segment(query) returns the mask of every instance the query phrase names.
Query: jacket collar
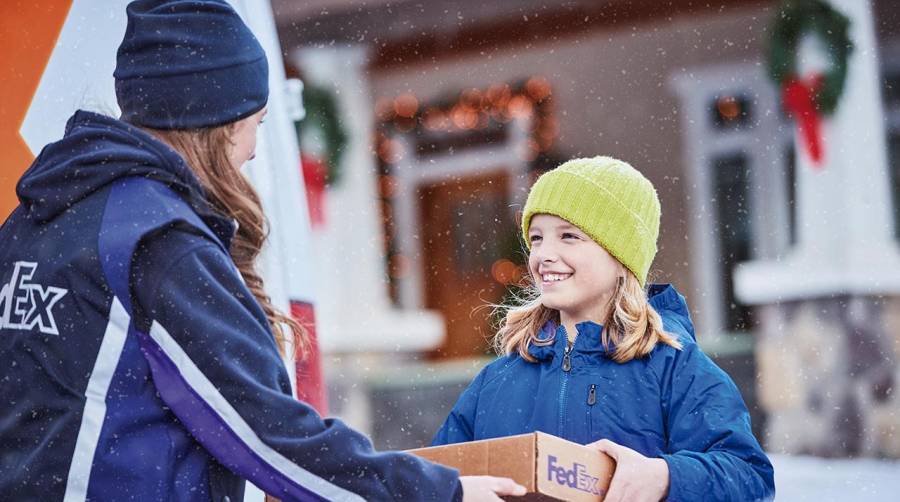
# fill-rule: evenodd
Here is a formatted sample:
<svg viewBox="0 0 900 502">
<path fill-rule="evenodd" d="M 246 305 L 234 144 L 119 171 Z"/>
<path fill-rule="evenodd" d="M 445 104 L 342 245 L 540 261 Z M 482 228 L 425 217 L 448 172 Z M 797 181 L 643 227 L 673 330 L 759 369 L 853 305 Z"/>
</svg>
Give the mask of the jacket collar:
<svg viewBox="0 0 900 502">
<path fill-rule="evenodd" d="M 555 356 L 562 357 L 568 344 L 566 328 L 551 319 L 540 330 L 537 337 L 537 343 L 530 344 L 528 351 L 531 356 L 539 360 L 551 360 Z M 576 324 L 577 335 L 571 350 L 572 353 L 597 354 L 607 357 L 611 357 L 615 350 L 615 346 L 611 341 L 608 347 L 604 347 L 601 341 L 603 326 L 590 320 Z"/>
<path fill-rule="evenodd" d="M 671 284 L 653 284 L 648 287 L 648 302 L 664 319 L 677 315 L 691 337 L 695 337 L 693 328 L 684 298 Z M 536 337 L 536 343 L 532 342 L 528 348 L 529 354 L 536 359 L 542 361 L 552 360 L 556 356 L 561 358 L 565 351 L 567 343 L 567 334 L 564 326 L 560 325 L 555 320 L 550 320 L 541 328 Z M 575 325 L 578 333 L 572 348 L 572 353 L 598 354 L 604 357 L 611 358 L 615 350 L 615 345 L 611 340 L 606 348 L 601 342 L 602 325 L 589 321 L 585 321 Z"/>
</svg>

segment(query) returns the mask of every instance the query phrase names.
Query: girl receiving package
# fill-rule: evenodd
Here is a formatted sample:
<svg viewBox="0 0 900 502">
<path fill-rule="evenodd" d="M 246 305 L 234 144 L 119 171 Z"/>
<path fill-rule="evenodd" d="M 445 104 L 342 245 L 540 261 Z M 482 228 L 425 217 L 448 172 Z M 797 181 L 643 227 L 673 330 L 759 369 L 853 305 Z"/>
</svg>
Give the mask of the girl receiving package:
<svg viewBox="0 0 900 502">
<path fill-rule="evenodd" d="M 540 177 L 531 190 L 524 209 L 521 229 L 529 250 L 528 267 L 533 282 L 528 299 L 508 309 L 494 344 L 501 357 L 484 368 L 461 396 L 433 440 L 433 446 L 540 431 L 591 446 L 612 456 L 618 463 L 606 500 L 760 500 L 774 497 L 774 468 L 751 432 L 749 413 L 734 382 L 699 349 L 685 299 L 670 285 L 644 285 L 656 251 L 660 220 L 660 204 L 653 185 L 629 164 L 606 156 L 569 161 Z"/>
</svg>

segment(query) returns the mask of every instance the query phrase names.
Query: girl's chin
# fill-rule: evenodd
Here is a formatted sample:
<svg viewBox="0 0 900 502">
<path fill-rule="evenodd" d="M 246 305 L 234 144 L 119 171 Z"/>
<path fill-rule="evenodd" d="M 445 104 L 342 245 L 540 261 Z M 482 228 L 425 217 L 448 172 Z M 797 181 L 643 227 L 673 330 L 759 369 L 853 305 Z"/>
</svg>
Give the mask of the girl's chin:
<svg viewBox="0 0 900 502">
<path fill-rule="evenodd" d="M 553 298 L 553 295 L 542 295 L 541 303 L 545 307 L 550 309 L 559 310 L 567 310 L 568 303 L 558 298 Z"/>
</svg>

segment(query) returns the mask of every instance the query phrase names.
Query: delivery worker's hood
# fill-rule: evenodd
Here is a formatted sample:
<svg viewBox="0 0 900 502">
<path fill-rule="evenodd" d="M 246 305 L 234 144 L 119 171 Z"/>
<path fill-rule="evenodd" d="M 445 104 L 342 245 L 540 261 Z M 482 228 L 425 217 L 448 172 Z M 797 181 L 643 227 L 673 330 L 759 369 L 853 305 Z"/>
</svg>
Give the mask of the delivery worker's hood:
<svg viewBox="0 0 900 502">
<path fill-rule="evenodd" d="M 47 145 L 19 181 L 16 190 L 22 207 L 30 217 L 44 223 L 71 208 L 81 200 L 121 178 L 139 176 L 160 181 L 182 196 L 215 232 L 222 236 L 226 246 L 234 232 L 234 224 L 214 211 L 207 200 L 204 191 L 196 177 L 176 152 L 148 133 L 122 121 L 103 115 L 79 110 L 67 122 L 65 134 L 61 140 Z"/>
</svg>

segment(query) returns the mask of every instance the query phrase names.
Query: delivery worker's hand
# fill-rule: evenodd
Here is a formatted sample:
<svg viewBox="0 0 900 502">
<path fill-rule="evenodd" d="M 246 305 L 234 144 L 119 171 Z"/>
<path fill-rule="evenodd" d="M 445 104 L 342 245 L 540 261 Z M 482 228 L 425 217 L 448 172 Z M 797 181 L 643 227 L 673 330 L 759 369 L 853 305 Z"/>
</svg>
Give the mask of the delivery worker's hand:
<svg viewBox="0 0 900 502">
<path fill-rule="evenodd" d="M 508 478 L 504 478 L 489 476 L 461 476 L 460 480 L 463 490 L 463 502 L 494 502 L 503 500 L 499 496 L 521 496 L 526 494 L 526 490 L 524 486 L 520 485 Z"/>
<path fill-rule="evenodd" d="M 617 464 L 604 502 L 658 502 L 666 497 L 669 486 L 669 472 L 668 465 L 663 459 L 646 457 L 631 449 L 608 440 L 603 439 L 586 446 L 607 454 L 615 460 Z"/>
</svg>

